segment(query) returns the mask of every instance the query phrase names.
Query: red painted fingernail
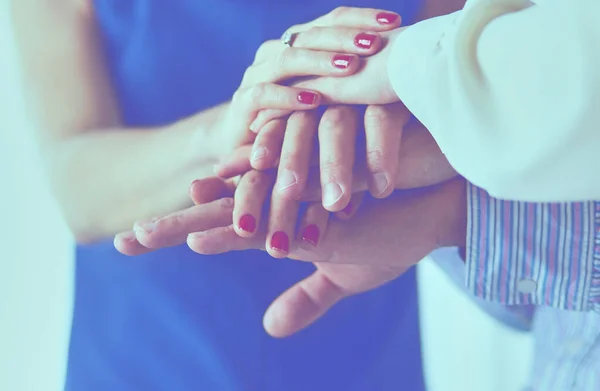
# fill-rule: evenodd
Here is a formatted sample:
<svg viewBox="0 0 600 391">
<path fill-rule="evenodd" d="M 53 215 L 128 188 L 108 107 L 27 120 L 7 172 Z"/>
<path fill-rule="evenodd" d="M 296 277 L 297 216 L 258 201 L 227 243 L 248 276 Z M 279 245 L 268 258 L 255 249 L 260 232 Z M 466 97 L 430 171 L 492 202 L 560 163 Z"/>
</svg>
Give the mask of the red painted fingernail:
<svg viewBox="0 0 600 391">
<path fill-rule="evenodd" d="M 315 103 L 317 99 L 317 95 L 313 92 L 303 91 L 304 92 L 300 92 L 297 96 L 297 98 L 300 103 L 307 104 L 311 105 Z"/>
<path fill-rule="evenodd" d="M 249 214 L 245 214 L 247 215 L 242 216 L 239 221 L 239 228 L 247 232 L 252 233 L 255 231 L 256 227 L 256 222 L 255 218 L 251 215 Z"/>
<path fill-rule="evenodd" d="M 316 225 L 312 224 L 313 225 L 309 225 L 303 230 L 302 240 L 316 247 L 318 243 L 319 237 L 319 229 Z"/>
<path fill-rule="evenodd" d="M 271 239 L 271 248 L 278 251 L 287 253 L 289 250 L 289 239 L 286 233 L 282 231 L 278 231 L 273 234 L 273 235 Z"/>
<path fill-rule="evenodd" d="M 335 67 L 339 69 L 347 69 L 350 65 L 353 59 L 353 56 L 347 55 L 335 55 L 333 58 L 332 62 Z"/>
<path fill-rule="evenodd" d="M 355 45 L 363 49 L 370 49 L 374 41 L 377 36 L 372 34 L 364 33 L 359 33 L 355 38 Z"/>
<path fill-rule="evenodd" d="M 341 212 L 348 216 L 350 216 L 353 210 L 353 206 L 351 202 L 350 201 L 347 205 Z"/>
<path fill-rule="evenodd" d="M 383 25 L 387 25 L 392 24 L 398 20 L 399 16 L 399 15 L 392 13 L 384 12 L 380 12 L 382 13 L 377 14 L 376 18 L 377 22 Z"/>
</svg>

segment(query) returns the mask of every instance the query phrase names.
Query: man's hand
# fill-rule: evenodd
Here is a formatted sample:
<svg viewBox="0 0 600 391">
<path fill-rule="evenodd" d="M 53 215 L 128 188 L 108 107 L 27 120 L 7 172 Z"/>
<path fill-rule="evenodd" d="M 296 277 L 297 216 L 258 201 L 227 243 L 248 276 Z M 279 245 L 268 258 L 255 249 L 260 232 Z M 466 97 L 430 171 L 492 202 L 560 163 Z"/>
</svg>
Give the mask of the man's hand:
<svg viewBox="0 0 600 391">
<path fill-rule="evenodd" d="M 350 222 L 331 221 L 324 236 L 316 247 L 302 242 L 292 247 L 289 257 L 297 260 L 315 262 L 316 272 L 292 287 L 275 300 L 266 313 L 264 321 L 266 330 L 273 336 L 281 337 L 289 335 L 311 324 L 342 298 L 378 287 L 397 277 L 436 248 L 442 246 L 462 245 L 465 239 L 466 227 L 466 200 L 464 180 L 455 179 L 438 186 L 404 192 L 385 199 L 367 203 Z M 165 246 L 178 244 L 186 240 L 191 249 L 202 254 L 213 254 L 237 250 L 254 249 L 265 249 L 265 230 L 250 238 L 243 238 L 237 235 L 232 224 L 232 207 L 230 198 L 194 207 L 176 214 L 159 219 L 152 232 L 138 230 L 135 234 L 125 233 L 115 239 L 116 247 L 126 254 L 128 249 L 136 247 L 156 249 Z M 213 178 L 210 184 L 214 188 L 215 183 Z M 228 187 L 223 183 L 222 191 Z"/>
</svg>

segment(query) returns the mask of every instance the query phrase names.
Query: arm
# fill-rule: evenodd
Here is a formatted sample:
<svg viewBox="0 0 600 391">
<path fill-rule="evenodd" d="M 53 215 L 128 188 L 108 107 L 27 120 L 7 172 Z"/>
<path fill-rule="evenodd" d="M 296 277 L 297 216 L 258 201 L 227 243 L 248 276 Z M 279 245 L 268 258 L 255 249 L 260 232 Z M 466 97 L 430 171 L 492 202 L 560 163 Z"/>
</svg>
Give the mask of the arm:
<svg viewBox="0 0 600 391">
<path fill-rule="evenodd" d="M 123 126 L 101 53 L 99 39 L 89 1 L 63 0 L 49 3 L 38 0 L 13 1 L 14 17 L 25 77 L 28 83 L 29 106 L 36 122 L 38 138 L 51 183 L 68 222 L 78 241 L 88 241 L 104 238 L 127 227 L 133 221 L 177 210 L 188 203 L 184 189 L 193 178 L 201 178 L 212 171 L 212 164 L 224 153 L 253 140 L 249 127 L 259 110 L 270 108 L 298 111 L 315 109 L 319 104 L 319 94 L 303 89 L 275 84 L 297 75 L 346 76 L 357 70 L 358 62 L 350 59 L 377 52 L 382 40 L 374 36 L 373 46 L 365 50 L 352 44 L 358 27 L 353 34 L 340 37 L 341 30 L 337 25 L 370 27 L 377 32 L 396 28 L 399 22 L 381 25 L 377 20 L 378 10 L 349 9 L 338 19 L 333 12 L 321 25 L 322 38 L 308 42 L 307 51 L 288 50 L 279 42 L 267 42 L 259 49 L 254 64 L 247 69 L 241 85 L 229 103 L 171 125 L 149 129 L 131 129 Z M 334 60 L 340 55 L 349 62 L 340 68 Z M 347 54 L 349 45 L 354 45 L 355 54 Z M 312 21 L 303 26 L 310 29 Z M 331 41 L 340 46 L 332 48 Z"/>
<path fill-rule="evenodd" d="M 205 142 L 203 129 L 208 129 L 214 120 L 219 109 L 201 113 L 194 118 L 161 128 L 151 129 L 126 129 L 121 125 L 119 112 L 102 56 L 92 13 L 81 7 L 79 2 L 63 1 L 50 2 L 25 0 L 12 2 L 16 34 L 28 96 L 28 108 L 33 117 L 43 159 L 54 191 L 68 223 L 78 241 L 86 242 L 109 236 L 128 227 L 137 219 L 165 213 L 186 206 L 189 202 L 185 189 L 191 180 L 209 172 L 212 158 L 209 144 Z M 193 145 L 189 144 L 195 133 L 198 138 Z"/>
<path fill-rule="evenodd" d="M 595 174 L 593 167 L 600 142 L 600 133 L 596 131 L 600 113 L 600 56 L 599 52 L 600 30 L 594 16 L 600 12 L 600 3 L 594 0 L 548 1 L 535 5 L 525 0 L 489 0 L 469 3 L 463 11 L 418 23 L 399 34 L 391 49 L 388 70 L 392 85 L 399 98 L 431 132 L 455 169 L 476 185 L 485 189 L 495 197 L 531 201 L 576 201 L 600 198 L 600 187 L 597 181 L 587 180 Z"/>
</svg>

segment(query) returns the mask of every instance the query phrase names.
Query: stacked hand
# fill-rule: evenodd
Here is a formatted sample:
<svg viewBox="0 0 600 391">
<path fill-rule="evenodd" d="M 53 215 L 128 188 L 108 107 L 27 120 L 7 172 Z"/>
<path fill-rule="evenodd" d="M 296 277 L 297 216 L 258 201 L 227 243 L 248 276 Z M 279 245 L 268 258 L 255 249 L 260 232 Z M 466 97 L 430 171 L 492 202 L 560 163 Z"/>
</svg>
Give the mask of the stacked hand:
<svg viewBox="0 0 600 391">
<path fill-rule="evenodd" d="M 136 223 L 134 230 L 117 235 L 114 246 L 124 254 L 135 255 L 186 242 L 192 250 L 202 254 L 212 254 L 245 249 L 264 249 L 274 256 L 314 262 L 316 272 L 284 293 L 271 305 L 265 316 L 265 329 L 274 336 L 288 335 L 308 325 L 344 297 L 377 287 L 397 277 L 438 246 L 460 244 L 464 239 L 465 202 L 464 183 L 458 179 L 428 132 L 417 124 L 407 125 L 410 113 L 378 86 L 379 94 L 372 94 L 353 83 L 365 83 L 375 66 L 360 68 L 355 54 L 374 54 L 385 41 L 372 33 L 368 50 L 352 43 L 364 28 L 374 29 L 381 12 L 376 10 L 343 9 L 308 24 L 291 28 L 297 33 L 293 49 L 287 49 L 279 42 L 268 42 L 259 50 L 255 64 L 247 71 L 241 88 L 232 101 L 232 107 L 241 108 L 237 115 L 229 114 L 222 129 L 232 134 L 231 152 L 217 169 L 220 176 L 193 182 L 189 193 L 197 206 L 162 217 Z M 330 106 L 321 116 L 313 109 L 322 101 L 333 101 L 345 103 L 381 103 L 386 105 L 368 106 L 361 122 L 357 109 L 349 106 Z M 325 51 L 345 52 L 345 69 L 330 70 L 332 54 Z M 277 85 L 292 76 L 325 76 L 302 81 L 294 87 Z M 366 189 L 377 198 L 386 198 L 396 189 L 408 189 L 383 200 L 370 200 L 358 209 Z M 308 91 L 317 97 L 308 104 L 295 97 Z M 396 27 L 400 19 L 379 25 L 380 29 Z M 369 63 L 378 65 L 385 51 L 374 55 Z M 308 201 L 297 225 L 296 221 L 302 202 Z M 335 219 L 329 222 L 329 211 L 338 212 Z M 364 90 L 365 102 L 358 101 Z M 387 21 L 394 19 L 392 14 L 387 13 Z M 364 141 L 356 139 L 364 133 Z M 272 104 L 276 100 L 287 104 Z"/>
</svg>

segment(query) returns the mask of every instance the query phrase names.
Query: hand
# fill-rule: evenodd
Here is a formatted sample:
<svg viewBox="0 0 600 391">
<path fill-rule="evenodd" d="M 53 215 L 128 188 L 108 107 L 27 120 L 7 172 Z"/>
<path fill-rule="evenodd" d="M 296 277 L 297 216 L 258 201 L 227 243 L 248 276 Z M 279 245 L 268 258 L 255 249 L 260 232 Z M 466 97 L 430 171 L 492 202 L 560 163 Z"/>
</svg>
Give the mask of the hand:
<svg viewBox="0 0 600 391">
<path fill-rule="evenodd" d="M 287 124 L 287 131 L 284 123 L 276 124 L 273 120 L 258 134 L 253 146 L 244 146 L 217 167 L 217 174 L 226 178 L 239 175 L 252 169 L 265 170 L 279 166 L 279 184 L 286 184 L 286 177 L 292 176 L 296 182 L 291 186 L 280 186 L 279 196 L 288 199 L 316 200 L 314 196 L 319 184 L 314 182 L 315 172 L 319 170 L 318 160 L 321 161 L 320 176 L 323 187 L 330 183 L 338 183 L 343 192 L 342 198 L 332 205 L 324 202 L 326 208 L 331 211 L 346 208 L 350 193 L 368 190 L 376 197 L 382 198 L 390 194 L 393 189 L 407 189 L 433 185 L 451 179 L 457 175 L 427 130 L 417 121 L 408 123 L 404 132 L 402 125 L 407 119 L 402 104 L 391 104 L 380 106 L 369 106 L 365 112 L 364 127 L 367 141 L 356 143 L 357 155 L 355 162 L 354 154 L 358 123 L 356 110 L 349 106 L 331 107 L 326 111 L 318 125 L 318 134 L 320 145 L 320 159 L 310 159 L 317 127 L 315 115 L 311 112 L 298 112 L 293 114 Z M 386 183 L 382 185 L 378 178 L 383 175 Z M 280 156 L 277 152 L 282 149 L 282 142 L 284 146 Z"/>
<path fill-rule="evenodd" d="M 394 41 L 407 27 L 403 27 L 387 32 L 380 33 L 383 40 L 383 49 L 376 54 L 363 60 L 363 65 L 359 71 L 347 78 L 336 80 L 330 77 L 317 77 L 305 78 L 292 84 L 297 87 L 308 88 L 319 91 L 323 99 L 322 104 L 348 104 L 381 105 L 400 101 L 391 85 L 388 74 L 388 61 Z M 252 131 L 257 132 L 272 119 L 277 118 L 290 114 L 291 110 L 279 109 L 266 109 L 259 112 L 251 126 Z"/>
<path fill-rule="evenodd" d="M 436 248 L 442 246 L 464 245 L 466 228 L 466 202 L 464 180 L 455 179 L 441 185 L 425 189 L 417 189 L 366 205 L 356 214 L 351 224 L 332 220 L 325 235 L 317 246 L 300 243 L 289 255 L 290 258 L 314 262 L 317 268 L 314 274 L 290 288 L 273 303 L 265 315 L 265 327 L 270 334 L 278 337 L 289 335 L 309 325 L 342 298 L 377 287 L 397 277 Z M 245 249 L 264 249 L 265 240 L 264 234 L 245 239 L 237 235 L 232 225 L 223 224 L 223 220 L 231 219 L 231 198 L 194 207 L 170 217 L 161 218 L 162 228 L 143 238 L 153 249 L 184 240 L 187 233 L 197 230 L 204 231 L 188 235 L 187 242 L 191 249 L 202 254 L 212 254 Z M 115 239 L 115 244 L 120 251 L 135 255 L 133 233 L 127 233 Z M 223 182 L 221 190 L 227 189 Z"/>
<path fill-rule="evenodd" d="M 302 76 L 314 76 L 345 77 L 355 72 L 359 69 L 358 55 L 371 55 L 381 47 L 381 40 L 377 33 L 368 33 L 364 31 L 384 31 L 397 27 L 401 21 L 398 15 L 372 9 L 344 8 L 343 11 L 337 10 L 312 22 L 294 27 L 290 31 L 297 33 L 292 48 L 288 48 L 279 41 L 268 41 L 258 49 L 254 63 L 246 71 L 239 89 L 235 93 L 217 128 L 211 132 L 213 144 L 220 151 L 220 155 L 231 153 L 236 147 L 253 141 L 254 135 L 248 130 L 259 111 L 266 108 L 283 109 L 287 112 L 301 110 L 310 110 L 320 105 L 321 96 L 313 90 L 296 87 L 290 87 L 276 84 L 292 78 Z M 382 23 L 381 13 L 388 15 L 389 23 Z M 392 21 L 391 16 L 397 17 Z"/>
</svg>

